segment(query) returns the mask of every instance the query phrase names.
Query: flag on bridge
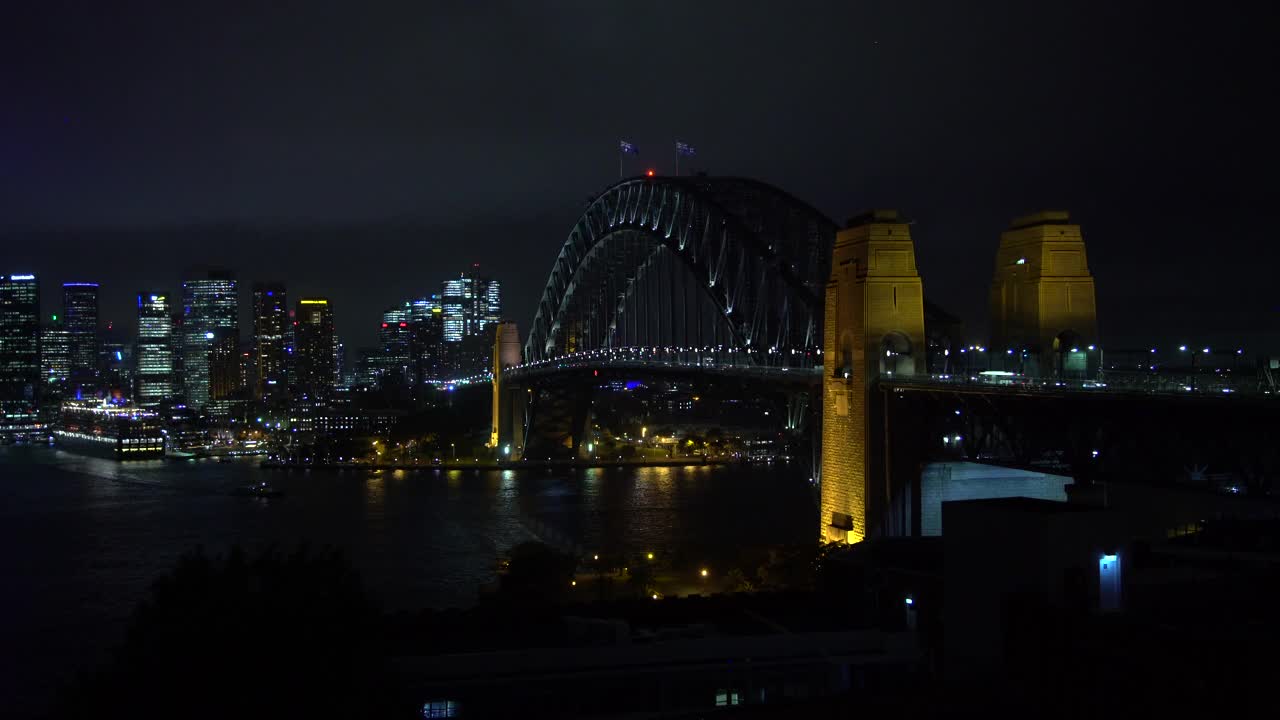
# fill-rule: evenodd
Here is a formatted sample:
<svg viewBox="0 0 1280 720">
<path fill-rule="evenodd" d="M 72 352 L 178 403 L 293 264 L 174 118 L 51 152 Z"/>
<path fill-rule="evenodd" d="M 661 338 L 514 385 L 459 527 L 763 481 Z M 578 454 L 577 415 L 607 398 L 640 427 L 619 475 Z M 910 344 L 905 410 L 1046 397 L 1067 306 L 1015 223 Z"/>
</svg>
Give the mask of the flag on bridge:
<svg viewBox="0 0 1280 720">
<path fill-rule="evenodd" d="M 684 142 L 676 141 L 676 151 L 679 156 L 692 157 L 696 155 L 696 151 L 694 147 Z"/>
<path fill-rule="evenodd" d="M 620 140 L 620 151 L 624 154 L 638 155 L 638 150 L 635 145 L 625 140 Z"/>
</svg>

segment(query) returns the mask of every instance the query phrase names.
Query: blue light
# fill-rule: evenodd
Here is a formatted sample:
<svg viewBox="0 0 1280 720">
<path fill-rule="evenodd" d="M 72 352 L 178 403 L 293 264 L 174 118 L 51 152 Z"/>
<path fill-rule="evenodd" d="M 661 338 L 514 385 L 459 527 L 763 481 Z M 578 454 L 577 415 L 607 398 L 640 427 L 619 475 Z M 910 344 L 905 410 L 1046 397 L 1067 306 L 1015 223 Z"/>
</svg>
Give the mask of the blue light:
<svg viewBox="0 0 1280 720">
<path fill-rule="evenodd" d="M 1107 563 L 1114 563 L 1118 557 L 1114 554 L 1103 554 L 1100 559 L 1100 562 Z"/>
<path fill-rule="evenodd" d="M 274 295 L 273 291 L 267 291 L 267 295 L 270 297 L 272 297 Z"/>
<path fill-rule="evenodd" d="M 215 337 L 215 333 L 211 331 L 207 331 L 205 334 L 205 338 L 208 339 L 212 339 Z"/>
<path fill-rule="evenodd" d="M 912 598 L 908 596 L 908 597 L 905 598 L 905 604 L 908 606 L 913 606 L 914 602 Z"/>
<path fill-rule="evenodd" d="M 9 280 L 13 281 L 34 280 L 35 276 L 31 274 L 25 275 L 11 275 Z"/>
<path fill-rule="evenodd" d="M 122 352 L 118 349 L 115 353 L 117 361 L 122 361 Z"/>
</svg>

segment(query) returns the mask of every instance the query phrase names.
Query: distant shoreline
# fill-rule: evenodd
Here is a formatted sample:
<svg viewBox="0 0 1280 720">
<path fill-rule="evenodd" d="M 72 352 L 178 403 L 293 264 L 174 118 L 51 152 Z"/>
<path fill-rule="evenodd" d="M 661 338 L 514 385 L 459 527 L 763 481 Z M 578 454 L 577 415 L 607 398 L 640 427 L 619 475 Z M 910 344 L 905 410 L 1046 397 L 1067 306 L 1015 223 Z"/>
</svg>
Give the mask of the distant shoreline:
<svg viewBox="0 0 1280 720">
<path fill-rule="evenodd" d="M 450 470 L 472 469 L 493 470 L 512 470 L 536 468 L 579 468 L 716 466 L 738 464 L 755 464 L 738 460 L 716 459 L 626 460 L 530 460 L 511 462 L 487 461 L 464 463 L 371 464 L 335 463 L 288 463 L 269 461 L 261 462 L 260 467 L 267 469 L 315 469 L 338 470 L 346 469 L 369 470 Z"/>
</svg>

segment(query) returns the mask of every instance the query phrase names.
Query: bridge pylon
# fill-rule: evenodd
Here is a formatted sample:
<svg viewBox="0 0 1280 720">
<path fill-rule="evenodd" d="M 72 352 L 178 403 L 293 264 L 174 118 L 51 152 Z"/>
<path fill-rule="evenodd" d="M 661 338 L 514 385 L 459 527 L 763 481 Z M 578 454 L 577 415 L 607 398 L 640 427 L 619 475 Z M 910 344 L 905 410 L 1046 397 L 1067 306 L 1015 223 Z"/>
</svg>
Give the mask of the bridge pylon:
<svg viewBox="0 0 1280 720">
<path fill-rule="evenodd" d="M 1079 224 L 1071 224 L 1066 211 L 1044 211 L 1016 219 L 1001 236 L 991 290 L 991 338 L 989 350 L 994 358 L 1004 362 L 1005 369 L 1040 377 L 1092 377 L 1101 364 L 1101 352 L 1098 347 L 1094 281 L 1089 271 L 1084 243 Z"/>
<path fill-rule="evenodd" d="M 829 281 L 826 285 L 824 323 L 820 539 L 831 542 L 859 542 L 876 531 L 868 519 L 883 516 L 890 501 L 889 468 L 884 460 L 887 440 L 883 432 L 874 432 L 871 390 L 878 379 L 905 376 L 927 372 L 923 287 L 917 271 L 909 225 L 892 210 L 873 210 L 854 219 L 836 235 Z"/>
<path fill-rule="evenodd" d="M 518 388 L 512 388 L 503 378 L 505 369 L 521 364 L 521 346 L 518 328 L 515 322 L 505 321 L 496 326 L 493 354 L 492 405 L 490 447 L 495 448 L 500 459 L 518 460 L 522 457 L 524 449 L 524 430 L 526 399 L 527 392 Z"/>
</svg>

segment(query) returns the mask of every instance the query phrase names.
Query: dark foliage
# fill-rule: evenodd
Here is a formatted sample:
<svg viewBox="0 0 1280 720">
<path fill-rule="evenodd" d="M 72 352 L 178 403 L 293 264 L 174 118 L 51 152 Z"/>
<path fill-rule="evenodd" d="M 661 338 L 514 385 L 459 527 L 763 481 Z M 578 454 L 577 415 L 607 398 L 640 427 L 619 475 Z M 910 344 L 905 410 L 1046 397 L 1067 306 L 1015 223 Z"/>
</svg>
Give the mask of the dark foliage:
<svg viewBox="0 0 1280 720">
<path fill-rule="evenodd" d="M 67 717 L 109 716 L 210 718 L 215 717 L 368 717 L 382 715 L 383 692 L 377 617 L 351 565 L 337 551 L 310 552 L 305 546 L 287 555 L 271 549 L 253 557 L 234 547 L 226 557 L 211 558 L 199 550 L 184 556 L 172 572 L 155 582 L 150 599 L 140 605 L 130 623 L 125 642 L 110 665 L 81 681 L 65 699 L 61 714 Z"/>
</svg>

